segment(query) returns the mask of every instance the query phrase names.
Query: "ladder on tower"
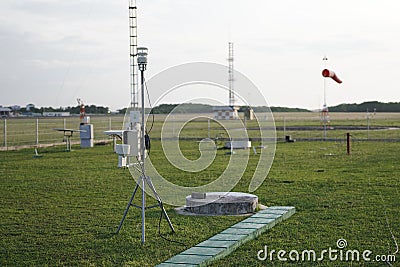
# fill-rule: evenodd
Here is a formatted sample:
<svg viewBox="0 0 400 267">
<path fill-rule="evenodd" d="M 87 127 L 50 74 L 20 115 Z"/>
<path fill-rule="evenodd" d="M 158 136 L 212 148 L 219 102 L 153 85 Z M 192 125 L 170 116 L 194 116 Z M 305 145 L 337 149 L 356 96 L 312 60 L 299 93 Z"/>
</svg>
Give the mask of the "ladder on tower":
<svg viewBox="0 0 400 267">
<path fill-rule="evenodd" d="M 234 59 L 233 50 L 233 43 L 231 42 L 229 42 L 229 53 L 228 58 L 229 68 L 228 70 L 229 76 L 228 80 L 229 84 L 229 106 L 234 107 L 235 103 L 234 88 L 234 67 L 233 63 Z"/>
<path fill-rule="evenodd" d="M 138 109 L 138 76 L 137 53 L 137 11 L 136 0 L 130 0 L 129 5 L 129 22 L 130 44 L 130 89 L 131 93 L 130 108 L 133 109 Z"/>
</svg>

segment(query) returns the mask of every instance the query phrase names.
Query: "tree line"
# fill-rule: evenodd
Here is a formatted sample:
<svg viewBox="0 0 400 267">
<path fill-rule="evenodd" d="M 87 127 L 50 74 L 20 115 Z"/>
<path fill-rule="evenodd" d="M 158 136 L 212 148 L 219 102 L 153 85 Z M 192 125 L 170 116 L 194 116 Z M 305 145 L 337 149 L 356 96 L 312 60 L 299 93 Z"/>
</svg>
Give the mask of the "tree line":
<svg viewBox="0 0 400 267">
<path fill-rule="evenodd" d="M 400 112 L 400 102 L 392 102 L 386 103 L 375 101 L 369 101 L 371 102 L 366 102 L 359 104 L 341 104 L 336 106 L 330 107 L 329 106 L 329 111 L 334 112 L 367 112 L 365 111 L 374 112 Z"/>
<path fill-rule="evenodd" d="M 372 101 L 359 104 L 354 103 L 352 104 L 342 104 L 335 106 L 329 107 L 329 111 L 334 112 L 367 112 L 365 111 L 374 112 L 400 112 L 400 102 L 393 102 L 385 103 L 377 101 Z M 162 104 L 152 108 L 146 108 L 146 113 L 161 114 L 170 114 L 174 109 L 176 113 L 213 113 L 213 106 L 205 104 L 187 103 L 182 104 Z M 32 107 L 28 110 L 33 113 L 54 112 L 68 112 L 71 114 L 80 114 L 80 105 L 76 106 L 60 107 L 59 108 L 49 107 Z M 299 108 L 277 107 L 255 106 L 257 107 L 252 107 L 255 112 L 266 112 L 270 110 L 273 112 L 311 112 L 310 110 Z M 85 112 L 88 114 L 109 114 L 110 112 L 108 107 L 92 105 L 85 105 Z M 244 106 L 239 106 L 239 112 L 243 111 L 248 107 Z M 125 114 L 126 108 L 118 110 L 118 113 Z M 23 113 L 29 111 L 22 107 L 19 112 Z"/>
<path fill-rule="evenodd" d="M 80 107 L 79 105 L 72 107 L 70 107 L 72 106 L 55 108 L 53 107 L 30 107 L 28 111 L 25 107 L 20 109 L 21 114 L 22 113 L 27 112 L 37 113 L 50 112 L 68 112 L 71 114 L 80 114 Z M 85 112 L 88 114 L 108 114 L 109 112 L 109 108 L 107 107 L 92 105 L 85 105 Z"/>
</svg>

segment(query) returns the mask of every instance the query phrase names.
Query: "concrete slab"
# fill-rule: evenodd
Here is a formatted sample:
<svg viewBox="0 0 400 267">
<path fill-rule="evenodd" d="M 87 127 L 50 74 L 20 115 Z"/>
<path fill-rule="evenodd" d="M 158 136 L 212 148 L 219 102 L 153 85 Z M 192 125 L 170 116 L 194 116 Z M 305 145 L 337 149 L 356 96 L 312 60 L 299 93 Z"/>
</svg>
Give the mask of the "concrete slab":
<svg viewBox="0 0 400 267">
<path fill-rule="evenodd" d="M 247 235 L 255 231 L 253 230 L 255 229 L 245 229 L 233 228 L 229 228 L 220 233 L 223 234 L 232 234 Z"/>
<path fill-rule="evenodd" d="M 291 210 L 295 208 L 291 206 L 271 206 L 273 207 L 268 207 L 268 209 L 273 210 Z"/>
<path fill-rule="evenodd" d="M 282 215 L 288 211 L 286 210 L 270 209 L 267 209 L 263 210 L 257 213 L 262 214 L 273 214 Z"/>
<path fill-rule="evenodd" d="M 156 266 L 165 267 L 196 267 L 200 265 L 197 264 L 189 264 L 181 263 L 183 264 L 177 263 L 169 263 L 166 262 L 162 263 Z"/>
<path fill-rule="evenodd" d="M 189 196 L 186 197 L 186 201 L 185 210 L 191 213 L 194 213 L 200 215 L 240 215 L 252 213 L 254 212 L 258 204 L 258 197 L 255 195 L 246 193 L 238 192 L 208 192 L 203 194 L 206 197 L 198 197 L 201 193 L 193 193 Z"/>
<path fill-rule="evenodd" d="M 213 240 L 228 241 L 237 241 L 242 239 L 246 237 L 248 235 L 232 234 L 224 234 L 220 233 L 210 238 L 209 240 Z"/>
<path fill-rule="evenodd" d="M 266 224 L 261 224 L 249 223 L 245 223 L 241 222 L 241 223 L 236 224 L 232 226 L 232 228 L 247 229 L 252 229 L 256 230 L 262 228 L 266 226 Z"/>
<path fill-rule="evenodd" d="M 195 246 L 198 247 L 203 247 L 220 248 L 227 248 L 233 245 L 233 244 L 237 242 L 234 240 L 229 241 L 221 240 L 212 240 L 208 239 L 208 240 L 202 242 Z"/>
<path fill-rule="evenodd" d="M 219 248 L 201 247 L 197 247 L 195 246 L 181 253 L 183 255 L 198 255 L 211 256 L 216 255 L 222 251 L 226 250 L 224 249 L 226 248 Z"/>
<path fill-rule="evenodd" d="M 187 264 L 198 265 L 203 262 L 211 258 L 213 256 L 209 255 L 187 255 L 179 254 L 167 260 L 166 263 L 183 264 Z"/>
<path fill-rule="evenodd" d="M 278 217 L 283 216 L 279 214 L 267 213 L 257 213 L 251 216 L 253 218 L 258 218 L 273 219 L 280 218 Z"/>
<path fill-rule="evenodd" d="M 268 224 L 275 221 L 278 218 L 271 218 L 255 217 L 250 217 L 250 218 L 243 220 L 242 223 L 251 223 L 264 224 Z"/>
</svg>

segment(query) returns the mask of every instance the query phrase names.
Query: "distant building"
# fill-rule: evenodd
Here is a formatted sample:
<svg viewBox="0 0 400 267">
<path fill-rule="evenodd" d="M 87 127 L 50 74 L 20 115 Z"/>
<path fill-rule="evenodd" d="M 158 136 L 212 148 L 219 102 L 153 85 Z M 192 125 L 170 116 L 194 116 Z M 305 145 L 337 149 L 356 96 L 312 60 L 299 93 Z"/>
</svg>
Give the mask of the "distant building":
<svg viewBox="0 0 400 267">
<path fill-rule="evenodd" d="M 45 117 L 66 117 L 70 116 L 70 112 L 44 112 L 41 114 Z"/>
<path fill-rule="evenodd" d="M 17 105 L 14 105 L 9 107 L 11 110 L 11 111 L 10 115 L 15 117 L 18 116 L 19 116 L 19 111 L 21 110 L 21 106 Z"/>
<path fill-rule="evenodd" d="M 246 107 L 244 111 L 244 116 L 246 119 L 247 120 L 254 120 L 254 110 L 250 107 Z"/>
<path fill-rule="evenodd" d="M 238 112 L 239 108 L 234 106 L 217 106 L 213 107 L 214 118 L 217 120 L 234 120 L 239 119 L 239 115 Z"/>
<path fill-rule="evenodd" d="M 21 108 L 22 107 L 18 105 L 14 105 L 10 107 L 12 111 L 19 111 Z"/>
<path fill-rule="evenodd" d="M 28 112 L 32 111 L 30 110 L 35 108 L 35 105 L 33 104 L 27 104 L 26 107 L 26 111 Z"/>
<path fill-rule="evenodd" d="M 8 117 L 10 116 L 10 112 L 13 111 L 9 108 L 4 107 L 0 107 L 0 117 L 5 118 L 3 117 Z"/>
<path fill-rule="evenodd" d="M 20 115 L 23 117 L 41 117 L 42 115 L 41 113 L 29 112 L 24 112 Z"/>
</svg>

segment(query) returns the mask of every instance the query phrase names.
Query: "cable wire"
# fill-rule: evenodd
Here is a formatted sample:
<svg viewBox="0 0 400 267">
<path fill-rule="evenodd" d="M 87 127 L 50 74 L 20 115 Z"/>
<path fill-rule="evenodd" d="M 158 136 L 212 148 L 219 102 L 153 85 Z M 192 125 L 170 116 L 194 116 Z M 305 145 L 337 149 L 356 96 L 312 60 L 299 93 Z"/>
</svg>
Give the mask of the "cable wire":
<svg viewBox="0 0 400 267">
<path fill-rule="evenodd" d="M 185 243 L 175 240 L 170 239 L 164 236 L 161 232 L 161 220 L 162 222 L 164 208 L 162 200 L 158 193 L 156 191 L 154 187 L 153 188 L 153 192 L 155 193 L 157 200 L 159 203 L 161 209 L 159 221 L 158 226 L 158 235 L 163 239 L 169 242 L 175 243 L 183 246 L 187 249 L 187 245 Z M 148 154 L 149 156 L 150 152 L 150 138 L 149 134 L 152 130 L 154 125 L 155 118 L 153 108 L 151 102 L 148 88 L 146 79 L 144 77 L 144 83 L 148 100 L 149 105 L 151 109 L 150 113 L 152 116 L 152 120 L 151 125 L 148 131 L 146 131 L 147 140 L 149 145 Z M 141 168 L 142 166 L 141 171 L 138 169 L 143 177 L 145 175 L 145 171 L 142 163 Z M 151 186 L 153 185 L 148 185 Z"/>
<path fill-rule="evenodd" d="M 158 233 L 161 238 L 169 242 L 175 243 L 184 246 L 185 248 L 189 248 L 188 247 L 185 243 L 175 240 L 169 239 L 162 235 L 161 230 L 161 223 L 163 215 L 163 211 L 164 209 L 163 204 L 161 200 L 161 198 L 159 203 L 161 207 L 161 211 L 158 226 Z"/>
<path fill-rule="evenodd" d="M 144 77 L 144 83 L 146 90 L 148 102 L 151 109 L 150 110 L 150 114 L 152 114 L 152 122 L 150 128 L 147 133 L 148 134 L 152 131 L 154 124 L 155 119 L 154 117 L 154 113 L 150 98 L 146 80 Z"/>
</svg>

